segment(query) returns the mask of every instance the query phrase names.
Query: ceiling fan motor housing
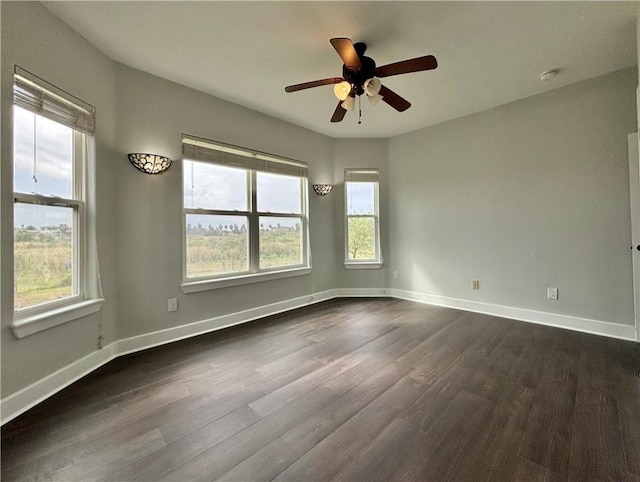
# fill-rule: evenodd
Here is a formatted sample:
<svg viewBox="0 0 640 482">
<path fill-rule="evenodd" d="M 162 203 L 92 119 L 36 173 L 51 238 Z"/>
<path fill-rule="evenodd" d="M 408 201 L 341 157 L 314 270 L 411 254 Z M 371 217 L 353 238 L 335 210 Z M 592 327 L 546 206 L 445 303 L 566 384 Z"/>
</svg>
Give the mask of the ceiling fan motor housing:
<svg viewBox="0 0 640 482">
<path fill-rule="evenodd" d="M 359 42 L 354 44 L 354 47 L 357 53 L 361 63 L 361 67 L 348 67 L 343 64 L 343 78 L 354 86 L 353 94 L 359 96 L 364 93 L 364 85 L 365 81 L 375 76 L 374 72 L 376 67 L 375 61 L 369 57 L 364 56 L 364 52 L 366 51 L 366 43 Z"/>
</svg>

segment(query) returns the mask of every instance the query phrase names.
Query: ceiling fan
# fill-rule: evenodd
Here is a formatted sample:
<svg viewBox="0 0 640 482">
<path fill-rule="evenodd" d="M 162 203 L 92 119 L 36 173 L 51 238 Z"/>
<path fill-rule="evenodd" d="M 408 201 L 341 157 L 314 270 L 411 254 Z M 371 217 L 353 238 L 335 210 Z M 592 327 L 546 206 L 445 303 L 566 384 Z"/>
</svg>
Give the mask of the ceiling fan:
<svg viewBox="0 0 640 482">
<path fill-rule="evenodd" d="M 355 99 L 366 93 L 372 105 L 376 104 L 381 100 L 400 112 L 407 110 L 411 105 L 408 101 L 380 83 L 379 78 L 408 73 L 435 69 L 438 65 L 435 57 L 431 55 L 416 58 L 393 63 L 378 67 L 373 59 L 364 55 L 367 47 L 365 43 L 359 42 L 354 44 L 349 38 L 331 38 L 330 42 L 344 63 L 342 70 L 342 77 L 333 77 L 284 87 L 286 92 L 294 92 L 310 88 L 334 84 L 334 92 L 339 101 L 330 122 L 339 122 L 343 120 L 347 110 L 355 110 Z"/>
</svg>

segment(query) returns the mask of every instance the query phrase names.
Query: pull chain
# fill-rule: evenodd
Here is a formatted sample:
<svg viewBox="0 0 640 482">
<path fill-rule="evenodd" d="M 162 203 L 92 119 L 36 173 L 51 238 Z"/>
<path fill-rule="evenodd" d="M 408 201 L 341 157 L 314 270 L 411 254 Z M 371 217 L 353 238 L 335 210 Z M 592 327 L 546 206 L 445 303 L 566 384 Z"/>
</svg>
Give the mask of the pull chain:
<svg viewBox="0 0 640 482">
<path fill-rule="evenodd" d="M 361 124 L 361 113 L 362 115 L 361 108 L 361 96 L 358 96 L 358 105 L 359 113 L 358 124 Z"/>
</svg>

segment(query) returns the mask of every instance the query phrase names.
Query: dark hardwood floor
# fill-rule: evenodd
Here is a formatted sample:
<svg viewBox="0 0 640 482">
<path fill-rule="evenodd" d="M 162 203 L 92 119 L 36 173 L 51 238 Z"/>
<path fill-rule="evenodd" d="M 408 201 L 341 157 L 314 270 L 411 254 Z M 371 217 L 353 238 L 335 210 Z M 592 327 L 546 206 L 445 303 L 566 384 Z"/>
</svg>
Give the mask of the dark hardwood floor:
<svg viewBox="0 0 640 482">
<path fill-rule="evenodd" d="M 152 480 L 181 481 L 201 480 L 356 481 L 386 480 L 451 481 L 640 481 L 640 345 L 632 343 L 460 311 L 388 299 L 330 301 L 255 322 L 119 358 L 76 383 L 2 427 L 2 480 L 125 481 Z"/>
</svg>

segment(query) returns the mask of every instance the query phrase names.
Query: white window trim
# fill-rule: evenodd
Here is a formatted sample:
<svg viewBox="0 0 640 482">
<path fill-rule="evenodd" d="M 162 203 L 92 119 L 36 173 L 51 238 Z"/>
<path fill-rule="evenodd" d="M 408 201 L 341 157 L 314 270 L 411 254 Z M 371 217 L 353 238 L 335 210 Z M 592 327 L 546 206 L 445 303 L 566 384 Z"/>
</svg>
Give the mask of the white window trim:
<svg viewBox="0 0 640 482">
<path fill-rule="evenodd" d="M 181 285 L 183 293 L 191 293 L 249 284 L 280 279 L 311 274 L 311 266 L 307 267 L 301 267 L 290 269 L 280 269 L 276 271 L 255 273 L 223 278 L 213 278 L 187 282 L 183 282 Z"/>
<path fill-rule="evenodd" d="M 344 265 L 345 269 L 380 269 L 383 265 L 381 250 L 380 231 L 379 204 L 379 181 L 370 181 L 375 182 L 374 189 L 375 214 L 371 215 L 348 215 L 348 204 L 347 185 L 350 181 L 345 181 L 344 186 L 344 231 L 345 235 L 344 252 Z M 375 226 L 375 244 L 376 259 L 354 260 L 349 259 L 349 239 L 348 220 L 351 218 L 359 218 L 357 217 L 374 218 Z"/>
<path fill-rule="evenodd" d="M 59 316 L 60 312 L 71 313 L 75 311 L 83 311 L 83 307 L 86 301 L 87 285 L 87 260 L 86 231 L 87 227 L 85 203 L 84 174 L 84 168 L 86 163 L 84 159 L 84 134 L 73 129 L 72 180 L 73 199 L 30 193 L 14 192 L 14 203 L 66 207 L 72 208 L 74 212 L 72 229 L 73 235 L 73 289 L 74 295 L 57 300 L 50 301 L 20 309 L 14 308 L 12 327 L 41 321 L 49 316 L 56 320 L 64 318 Z M 79 305 L 80 309 L 76 309 Z"/>
<path fill-rule="evenodd" d="M 381 269 L 384 263 L 381 262 L 344 262 L 344 268 L 349 270 L 368 269 Z"/>
<path fill-rule="evenodd" d="M 257 170 L 248 166 L 243 168 L 247 173 L 247 181 L 249 210 L 243 211 L 184 208 L 184 171 L 182 177 L 182 215 L 182 280 L 181 287 L 184 293 L 198 292 L 310 274 L 311 270 L 311 258 L 309 244 L 308 177 L 299 175 L 301 194 L 301 213 L 271 212 L 257 211 Z M 249 271 L 194 277 L 187 277 L 187 257 L 186 218 L 187 214 L 222 215 L 246 216 L 248 220 L 248 230 L 249 236 L 248 243 Z M 259 268 L 259 251 L 260 217 L 287 217 L 300 219 L 302 232 L 301 247 L 303 263 L 264 269 Z M 232 150 L 234 154 L 246 155 L 247 159 L 256 158 L 262 158 L 271 161 L 288 163 L 292 161 L 271 155 L 248 150 L 239 147 L 205 141 L 201 142 L 209 148 L 218 148 L 222 151 L 228 151 Z M 208 161 L 184 158 L 184 160 L 206 163 Z"/>
<path fill-rule="evenodd" d="M 102 303 L 104 299 L 100 298 L 96 299 L 85 300 L 69 305 L 61 306 L 53 309 L 14 320 L 11 326 L 14 335 L 18 338 L 22 338 L 48 329 L 89 315 L 100 311 Z"/>
<path fill-rule="evenodd" d="M 95 126 L 95 108 L 89 104 L 48 82 L 14 65 L 13 105 L 42 116 L 73 129 L 73 146 L 72 163 L 73 175 L 72 186 L 73 194 L 72 199 L 18 192 L 14 191 L 14 203 L 35 204 L 73 208 L 73 248 L 74 252 L 73 267 L 73 289 L 74 295 L 17 310 L 13 308 L 13 319 L 10 325 L 16 337 L 21 338 L 100 311 L 103 300 L 97 272 L 93 273 L 93 266 L 97 267 L 97 253 L 94 245 L 88 241 L 93 238 L 94 233 L 87 231 L 94 226 L 93 214 L 89 223 L 88 202 L 94 202 L 93 188 L 85 183 L 92 182 L 94 174 L 88 171 L 90 162 L 89 155 L 93 160 L 93 143 L 87 136 L 93 135 Z M 10 127 L 13 133 L 14 125 L 13 121 Z"/>
</svg>

